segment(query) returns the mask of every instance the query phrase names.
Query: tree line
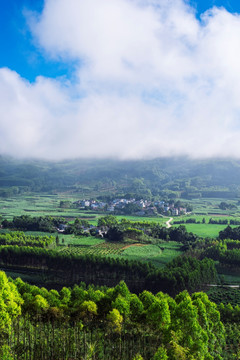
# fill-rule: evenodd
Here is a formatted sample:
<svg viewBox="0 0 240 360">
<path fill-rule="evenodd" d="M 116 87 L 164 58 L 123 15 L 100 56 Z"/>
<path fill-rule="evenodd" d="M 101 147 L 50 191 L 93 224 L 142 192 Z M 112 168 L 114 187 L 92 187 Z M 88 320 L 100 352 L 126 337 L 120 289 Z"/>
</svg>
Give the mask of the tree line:
<svg viewBox="0 0 240 360">
<path fill-rule="evenodd" d="M 73 284 L 83 280 L 90 283 L 113 286 L 120 280 L 124 279 L 132 291 L 138 292 L 147 289 L 154 292 L 161 291 L 174 295 L 183 290 L 195 291 L 201 289 L 204 284 L 215 282 L 217 277 L 214 262 L 209 259 L 198 260 L 193 258 L 185 257 L 177 257 L 164 268 L 160 269 L 151 264 L 138 261 L 131 261 L 123 259 L 88 255 L 82 255 L 62 254 L 55 251 L 38 248 L 11 246 L 0 246 L 0 265 L 7 267 L 22 268 L 30 270 L 41 270 L 42 274 L 50 275 L 57 283 L 64 284 Z"/>
<path fill-rule="evenodd" d="M 39 247 L 44 248 L 48 247 L 52 244 L 56 244 L 56 238 L 53 236 L 39 236 L 27 235 L 23 232 L 18 231 L 14 231 L 14 232 L 5 233 L 1 233 L 0 236 L 0 245 L 15 245 L 22 246 Z"/>
</svg>

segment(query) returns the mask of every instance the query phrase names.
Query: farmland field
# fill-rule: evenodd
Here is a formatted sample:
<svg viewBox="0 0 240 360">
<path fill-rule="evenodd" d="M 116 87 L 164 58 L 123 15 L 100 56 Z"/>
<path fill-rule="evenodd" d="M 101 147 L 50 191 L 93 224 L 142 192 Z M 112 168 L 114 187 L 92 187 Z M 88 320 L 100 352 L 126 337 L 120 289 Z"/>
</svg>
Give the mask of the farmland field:
<svg viewBox="0 0 240 360">
<path fill-rule="evenodd" d="M 210 300 L 213 301 L 218 304 L 223 303 L 226 305 L 230 303 L 233 306 L 239 305 L 240 297 L 240 289 L 238 288 L 224 287 L 212 287 L 206 290 L 208 291 L 206 292 Z"/>
<path fill-rule="evenodd" d="M 100 240 L 101 242 L 95 244 L 91 246 L 91 245 L 84 245 L 64 247 L 58 247 L 58 251 L 62 253 L 64 253 L 76 255 L 88 255 L 107 256 L 119 254 L 120 254 L 126 245 L 125 243 L 113 243 L 107 242 L 103 240 Z"/>
<path fill-rule="evenodd" d="M 75 209 L 67 209 L 67 211 L 63 211 L 63 209 L 60 209 L 59 206 L 60 201 L 64 199 L 62 196 L 56 195 L 31 195 L 27 196 L 18 196 L 6 199 L 1 198 L 0 203 L 0 213 L 3 218 L 11 219 L 14 216 L 19 216 L 25 214 L 36 216 L 43 216 L 47 215 L 58 216 L 63 216 L 61 215 L 67 216 L 74 217 L 74 213 L 80 212 Z"/>
<path fill-rule="evenodd" d="M 158 245 L 149 245 L 132 243 L 128 242 L 123 243 L 109 242 L 103 240 L 99 240 L 96 244 L 87 246 L 83 244 L 78 246 L 62 246 L 58 247 L 58 251 L 62 253 L 66 253 L 76 255 L 90 255 L 105 256 L 118 257 L 125 258 L 129 260 L 137 260 L 147 262 L 151 262 L 155 265 L 159 267 L 163 267 L 170 261 L 174 258 L 182 253 L 180 249 L 182 245 L 175 242 L 163 242 Z"/>
<path fill-rule="evenodd" d="M 217 215 L 236 216 L 240 216 L 240 209 L 238 201 L 239 199 L 233 200 L 235 199 L 231 199 L 231 204 L 233 204 L 237 207 L 234 209 L 228 209 L 224 210 L 220 209 L 218 205 L 223 201 L 223 202 L 227 201 L 228 202 L 226 199 L 220 198 L 198 198 L 200 199 L 196 199 L 188 200 L 187 201 L 193 208 L 193 212 L 195 215 L 206 216 L 215 214 Z M 187 200 L 182 199 L 183 202 Z"/>
</svg>

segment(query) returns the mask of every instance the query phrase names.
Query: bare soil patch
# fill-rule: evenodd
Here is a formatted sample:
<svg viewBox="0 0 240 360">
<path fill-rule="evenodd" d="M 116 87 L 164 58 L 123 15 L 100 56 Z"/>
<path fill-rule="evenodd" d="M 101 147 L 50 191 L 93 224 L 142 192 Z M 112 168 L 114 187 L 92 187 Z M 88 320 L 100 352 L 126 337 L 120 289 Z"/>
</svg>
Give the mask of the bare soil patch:
<svg viewBox="0 0 240 360">
<path fill-rule="evenodd" d="M 135 246 L 146 246 L 144 244 L 136 243 L 137 244 L 132 244 L 126 245 L 126 246 L 121 249 L 124 250 L 130 247 Z"/>
</svg>

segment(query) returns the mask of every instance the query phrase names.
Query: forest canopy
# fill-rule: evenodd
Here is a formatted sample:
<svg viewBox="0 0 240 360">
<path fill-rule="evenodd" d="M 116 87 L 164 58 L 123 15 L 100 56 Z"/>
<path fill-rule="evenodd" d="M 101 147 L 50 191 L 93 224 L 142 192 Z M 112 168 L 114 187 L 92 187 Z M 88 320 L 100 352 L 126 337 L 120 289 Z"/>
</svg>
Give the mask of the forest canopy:
<svg viewBox="0 0 240 360">
<path fill-rule="evenodd" d="M 0 293 L 2 297 L 3 316 L 1 318 L 1 330 L 0 346 L 2 354 L 10 359 L 14 356 L 20 359 L 23 353 L 26 360 L 45 358 L 61 358 L 63 353 L 68 353 L 68 358 L 76 359 L 82 356 L 89 356 L 89 349 L 86 342 L 92 339 L 98 339 L 92 349 L 92 355 L 96 359 L 132 359 L 141 354 L 144 359 L 159 359 L 160 354 L 164 354 L 164 359 L 206 359 L 210 360 L 221 359 L 225 349 L 225 330 L 220 318 L 220 314 L 215 304 L 210 301 L 205 293 L 195 293 L 190 296 L 187 291 L 183 291 L 173 298 L 161 292 L 154 295 L 150 292 L 145 290 L 138 295 L 131 293 L 123 281 L 112 288 L 96 288 L 92 286 L 76 285 L 71 289 L 64 287 L 60 292 L 31 286 L 19 279 L 14 280 L 8 279 L 4 273 L 0 271 Z"/>
</svg>

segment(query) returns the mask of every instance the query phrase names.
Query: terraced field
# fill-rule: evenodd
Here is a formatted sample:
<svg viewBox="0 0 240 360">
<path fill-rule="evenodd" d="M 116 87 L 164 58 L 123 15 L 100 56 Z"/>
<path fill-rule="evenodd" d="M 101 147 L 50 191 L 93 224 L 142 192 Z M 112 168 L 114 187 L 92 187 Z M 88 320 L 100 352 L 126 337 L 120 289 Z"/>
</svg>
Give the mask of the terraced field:
<svg viewBox="0 0 240 360">
<path fill-rule="evenodd" d="M 133 246 L 133 244 L 119 243 L 113 243 L 107 242 L 103 242 L 96 245 L 90 245 L 82 246 L 84 245 L 76 246 L 72 246 L 59 248 L 58 252 L 79 255 L 81 254 L 102 256 L 117 255 L 121 254 L 124 249 L 129 246 Z"/>
<path fill-rule="evenodd" d="M 135 260 L 147 262 L 151 262 L 158 267 L 163 267 L 174 258 L 182 254 L 181 248 L 181 244 L 174 242 L 164 242 L 158 245 L 151 245 L 136 243 L 121 243 L 107 242 L 103 241 L 103 242 L 95 245 L 89 246 L 63 246 L 58 248 L 59 253 L 64 253 L 76 255 L 87 255 L 108 256 L 116 258 L 120 257 L 123 258 L 123 257 L 129 260 Z"/>
</svg>

